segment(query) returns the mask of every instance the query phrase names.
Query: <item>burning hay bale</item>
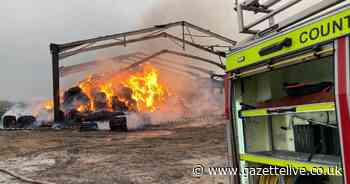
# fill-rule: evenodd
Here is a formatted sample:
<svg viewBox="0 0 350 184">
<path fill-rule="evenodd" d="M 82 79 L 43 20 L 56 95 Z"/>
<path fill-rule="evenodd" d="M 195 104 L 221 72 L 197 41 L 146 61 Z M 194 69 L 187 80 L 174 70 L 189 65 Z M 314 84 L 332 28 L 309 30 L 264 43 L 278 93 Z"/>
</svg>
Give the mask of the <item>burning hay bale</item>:
<svg viewBox="0 0 350 184">
<path fill-rule="evenodd" d="M 138 111 L 137 106 L 137 102 L 133 97 L 133 90 L 127 87 L 119 87 L 118 92 L 117 90 L 117 95 L 113 97 L 112 102 L 112 108 L 116 111 L 124 111 L 122 112 L 129 111 Z"/>
<path fill-rule="evenodd" d="M 97 111 L 98 110 L 107 109 L 108 108 L 108 104 L 107 95 L 103 92 L 97 92 L 97 93 L 93 95 L 93 102 Z"/>
<path fill-rule="evenodd" d="M 79 87 L 76 86 L 69 89 L 64 93 L 63 100 L 63 109 L 66 111 L 74 110 L 83 111 L 85 106 L 88 106 L 90 102 L 90 100 L 86 94 L 84 93 L 80 87 Z"/>
<path fill-rule="evenodd" d="M 120 73 L 105 75 L 98 75 L 90 76 L 84 80 L 80 81 L 76 86 L 69 89 L 63 94 L 63 108 L 65 115 L 65 119 L 77 122 L 110 121 L 111 129 L 115 129 L 126 130 L 127 128 L 125 119 L 118 117 L 121 115 L 125 115 L 125 113 L 136 112 L 140 113 L 145 112 L 153 112 L 164 102 L 168 95 L 168 90 L 164 84 L 158 80 L 159 71 L 151 65 L 144 65 L 141 70 L 132 71 L 125 73 Z"/>
<path fill-rule="evenodd" d="M 114 111 L 118 111 L 125 112 L 129 110 L 128 106 L 116 96 L 115 95 L 112 99 L 112 108 Z M 134 100 L 132 103 L 135 104 Z"/>
<path fill-rule="evenodd" d="M 78 83 L 77 86 L 71 88 L 64 92 L 63 99 L 63 106 L 65 113 L 67 113 L 72 110 L 76 110 L 80 112 L 92 112 L 104 110 L 112 111 L 135 112 L 153 112 L 163 103 L 168 95 L 168 90 L 164 84 L 159 81 L 159 71 L 151 65 L 144 65 L 141 71 L 135 71 L 98 75 L 92 75 Z"/>
<path fill-rule="evenodd" d="M 83 131 L 96 130 L 101 125 L 105 130 L 108 123 L 111 131 L 123 131 L 140 129 L 151 121 L 150 117 L 146 118 L 145 114 L 151 114 L 152 118 L 152 122 L 165 122 L 189 116 L 200 115 L 196 112 L 203 113 L 204 108 L 206 114 L 213 112 L 214 106 L 210 99 L 213 99 L 212 86 L 204 85 L 199 80 L 185 85 L 178 77 L 171 82 L 166 83 L 160 79 L 160 71 L 150 64 L 146 64 L 139 67 L 139 70 L 118 72 L 114 72 L 90 75 L 66 90 L 61 92 L 61 108 L 60 115 L 62 122 L 53 122 L 53 100 L 46 100 L 28 108 L 31 113 L 22 113 L 22 110 L 14 108 L 16 112 L 5 114 L 9 116 L 5 119 L 4 127 L 31 127 L 39 125 L 49 125 L 55 129 L 70 128 L 79 129 Z M 18 118 L 24 115 L 29 115 L 20 119 L 20 124 Z M 163 76 L 163 80 L 170 79 Z M 192 86 L 189 88 L 184 88 L 184 86 Z M 200 86 L 208 86 L 206 89 Z M 210 82 L 209 78 L 204 80 Z M 207 91 L 202 94 L 201 91 Z"/>
</svg>

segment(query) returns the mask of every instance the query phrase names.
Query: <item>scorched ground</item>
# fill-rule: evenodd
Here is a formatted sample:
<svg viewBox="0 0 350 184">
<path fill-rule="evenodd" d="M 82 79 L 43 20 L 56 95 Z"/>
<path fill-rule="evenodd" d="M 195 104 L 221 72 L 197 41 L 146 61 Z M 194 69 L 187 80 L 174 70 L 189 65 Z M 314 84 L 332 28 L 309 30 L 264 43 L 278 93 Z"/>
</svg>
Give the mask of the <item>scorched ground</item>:
<svg viewBox="0 0 350 184">
<path fill-rule="evenodd" d="M 219 177 L 207 177 L 196 178 L 191 176 L 192 166 L 199 163 L 214 166 L 225 166 L 227 150 L 225 140 L 225 126 L 226 120 L 220 116 L 211 116 L 204 118 L 194 118 L 180 121 L 148 126 L 145 130 L 125 133 L 99 132 L 57 131 L 26 131 L 0 132 L 0 168 L 6 168 L 27 177 L 56 183 L 75 184 L 90 184 L 97 183 L 101 184 L 158 183 L 228 183 L 227 178 Z M 0 183 L 21 184 L 23 182 L 0 172 Z"/>
</svg>

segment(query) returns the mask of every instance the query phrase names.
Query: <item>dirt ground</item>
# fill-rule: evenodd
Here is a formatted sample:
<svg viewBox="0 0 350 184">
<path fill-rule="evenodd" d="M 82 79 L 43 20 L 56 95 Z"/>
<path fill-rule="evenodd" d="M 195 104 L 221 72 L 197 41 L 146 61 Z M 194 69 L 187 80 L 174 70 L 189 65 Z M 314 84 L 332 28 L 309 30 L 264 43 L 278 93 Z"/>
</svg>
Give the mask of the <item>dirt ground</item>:
<svg viewBox="0 0 350 184">
<path fill-rule="evenodd" d="M 192 168 L 197 164 L 202 164 L 208 166 L 225 166 L 227 162 L 227 151 L 225 135 L 225 120 L 221 117 L 217 117 L 191 119 L 149 126 L 144 130 L 125 133 L 115 133 L 107 131 L 89 132 L 81 132 L 68 130 L 62 131 L 47 130 L 43 131 L 0 131 L 0 168 L 5 168 L 29 178 L 61 184 L 115 184 L 126 184 L 133 183 L 137 184 L 160 183 L 197 183 L 224 184 L 228 183 L 228 177 L 218 177 L 206 176 L 198 178 L 192 176 Z M 22 184 L 26 183 L 0 172 L 0 184 Z"/>
</svg>

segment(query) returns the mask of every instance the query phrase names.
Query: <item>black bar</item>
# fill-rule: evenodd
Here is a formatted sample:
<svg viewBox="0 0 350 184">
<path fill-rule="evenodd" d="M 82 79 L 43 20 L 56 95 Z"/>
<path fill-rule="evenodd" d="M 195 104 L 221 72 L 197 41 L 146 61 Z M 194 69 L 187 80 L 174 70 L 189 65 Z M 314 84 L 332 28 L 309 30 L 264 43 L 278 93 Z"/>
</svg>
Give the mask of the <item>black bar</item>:
<svg viewBox="0 0 350 184">
<path fill-rule="evenodd" d="M 260 57 L 261 56 L 265 56 L 281 50 L 285 47 L 289 47 L 292 46 L 292 39 L 290 38 L 286 38 L 281 42 L 262 48 L 259 52 Z"/>
<path fill-rule="evenodd" d="M 61 120 L 60 109 L 60 93 L 59 95 L 60 88 L 59 64 L 59 45 L 55 44 L 50 44 L 50 48 L 52 56 L 52 72 L 53 86 L 53 90 L 54 112 L 54 122 L 58 122 Z"/>
<path fill-rule="evenodd" d="M 271 109 L 267 110 L 267 113 L 270 114 L 274 114 L 289 113 L 295 113 L 296 111 L 296 107 L 291 107 L 293 108 L 287 108 L 275 109 Z"/>
</svg>

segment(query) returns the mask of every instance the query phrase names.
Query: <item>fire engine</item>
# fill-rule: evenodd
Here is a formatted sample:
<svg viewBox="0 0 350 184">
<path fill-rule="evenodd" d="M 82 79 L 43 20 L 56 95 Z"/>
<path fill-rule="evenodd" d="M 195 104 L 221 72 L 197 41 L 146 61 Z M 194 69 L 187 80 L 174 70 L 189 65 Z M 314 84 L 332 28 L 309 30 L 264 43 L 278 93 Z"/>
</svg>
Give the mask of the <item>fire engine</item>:
<svg viewBox="0 0 350 184">
<path fill-rule="evenodd" d="M 276 22 L 275 17 L 302 2 L 298 0 L 291 0 L 279 6 L 280 0 L 270 0 L 262 2 L 258 0 L 250 0 L 242 2 L 235 1 L 240 33 L 251 34 L 250 38 L 238 44 L 226 58 L 226 76 L 225 80 L 226 100 L 226 110 L 230 119 L 228 130 L 229 149 L 232 166 L 240 169 L 240 173 L 246 174 L 231 176 L 232 183 L 267 184 L 284 183 L 288 184 L 315 183 L 335 184 L 342 183 L 350 183 L 350 59 L 350 5 L 347 1 L 331 0 L 323 0 L 300 12 L 280 22 Z M 250 175 L 244 172 L 251 168 L 276 168 L 277 172 L 273 173 Z M 245 23 L 244 19 L 247 12 L 263 14 L 255 22 Z M 268 22 L 268 29 L 253 30 L 264 22 Z"/>
</svg>

